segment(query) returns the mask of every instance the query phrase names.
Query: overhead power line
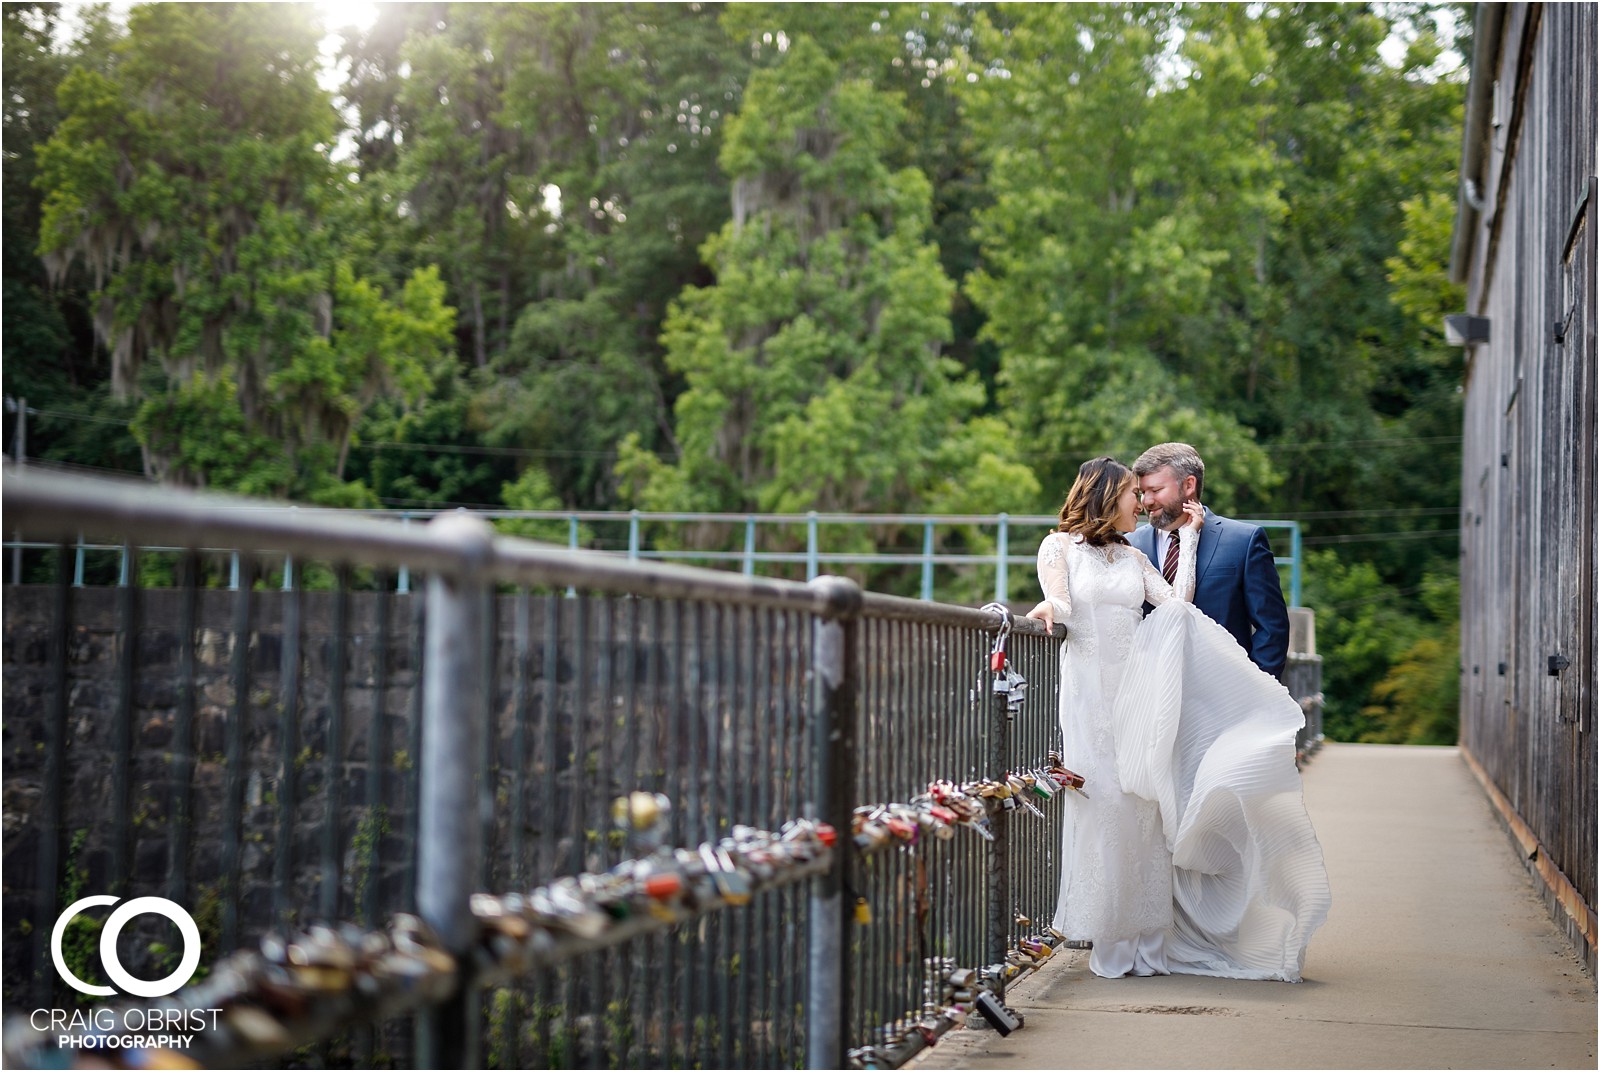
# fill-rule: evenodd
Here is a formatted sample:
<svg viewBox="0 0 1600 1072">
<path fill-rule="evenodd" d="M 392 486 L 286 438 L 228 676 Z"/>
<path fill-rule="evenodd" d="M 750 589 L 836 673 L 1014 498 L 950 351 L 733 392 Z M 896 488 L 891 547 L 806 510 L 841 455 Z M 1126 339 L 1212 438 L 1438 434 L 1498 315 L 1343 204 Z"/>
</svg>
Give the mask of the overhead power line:
<svg viewBox="0 0 1600 1072">
<path fill-rule="evenodd" d="M 1384 541 L 1395 542 L 1426 539 L 1455 538 L 1459 537 L 1459 531 L 1454 529 L 1377 533 L 1303 537 L 1301 542 L 1304 546 L 1340 543 L 1355 543 Z"/>
</svg>

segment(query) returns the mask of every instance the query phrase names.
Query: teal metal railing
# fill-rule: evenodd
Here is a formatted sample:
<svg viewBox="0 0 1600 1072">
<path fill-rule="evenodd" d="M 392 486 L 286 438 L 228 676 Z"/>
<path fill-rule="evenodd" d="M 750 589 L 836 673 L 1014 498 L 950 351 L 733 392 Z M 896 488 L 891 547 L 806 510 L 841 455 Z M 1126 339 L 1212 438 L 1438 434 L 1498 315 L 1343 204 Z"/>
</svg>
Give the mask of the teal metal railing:
<svg viewBox="0 0 1600 1072">
<path fill-rule="evenodd" d="M 748 577 L 756 575 L 761 564 L 804 564 L 806 581 L 816 578 L 825 568 L 847 565 L 912 565 L 920 568 L 920 599 L 934 600 L 936 566 L 992 566 L 994 573 L 993 599 L 1008 602 L 1010 566 L 1033 566 L 1037 541 L 1058 523 L 1055 515 L 1009 515 L 839 514 L 835 513 L 759 514 L 623 511 L 546 511 L 478 510 L 474 513 L 496 521 L 544 522 L 557 532 L 564 523 L 568 548 L 622 553 L 631 561 L 682 561 L 738 570 Z M 868 553 L 827 548 L 824 531 L 833 526 L 893 527 L 920 533 L 920 549 L 880 549 Z M 1301 606 L 1303 553 L 1301 528 L 1297 521 L 1250 520 L 1268 531 L 1278 551 L 1287 533 L 1288 554 L 1275 554 L 1275 563 L 1285 575 L 1289 606 Z M 664 547 L 648 546 L 647 533 L 665 526 L 694 525 L 724 526 L 729 536 L 743 531 L 735 549 Z M 939 551 L 939 529 L 964 529 L 992 533 L 993 551 Z M 336 511 L 398 518 L 407 523 L 427 520 L 444 511 Z M 85 554 L 92 551 L 122 551 L 120 547 L 77 542 L 75 583 L 82 586 Z M 781 529 L 805 528 L 803 550 L 761 550 L 780 542 L 793 546 L 793 537 L 780 541 Z M 1011 544 L 1019 529 L 1026 534 L 1025 553 L 1012 553 Z M 410 591 L 410 576 L 403 570 L 397 578 L 398 591 Z M 7 542 L 6 548 L 36 547 L 41 545 Z M 318 512 L 316 508 L 282 507 L 287 510 Z M 772 539 L 762 542 L 763 529 L 772 532 Z M 272 508 L 241 506 L 237 509 L 263 510 Z M 125 566 L 118 582 L 126 584 Z M 19 579 L 13 569 L 12 584 Z"/>
</svg>

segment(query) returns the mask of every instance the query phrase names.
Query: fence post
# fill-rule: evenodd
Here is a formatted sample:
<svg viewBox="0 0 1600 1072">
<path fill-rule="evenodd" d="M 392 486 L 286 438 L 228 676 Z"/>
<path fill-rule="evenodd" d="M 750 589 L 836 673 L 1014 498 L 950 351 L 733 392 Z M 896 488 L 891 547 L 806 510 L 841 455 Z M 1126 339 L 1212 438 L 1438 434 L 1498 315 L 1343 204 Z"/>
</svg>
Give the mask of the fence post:
<svg viewBox="0 0 1600 1072">
<path fill-rule="evenodd" d="M 487 712 L 482 646 L 485 641 L 484 571 L 492 554 L 492 532 L 483 519 L 461 512 L 438 515 L 427 527 L 439 544 L 453 548 L 459 557 L 459 573 L 428 576 L 423 671 L 416 899 L 419 915 L 433 928 L 460 966 L 458 989 L 450 1000 L 419 1015 L 417 1062 L 424 1068 L 481 1068 L 476 1021 L 476 989 L 468 978 L 471 962 L 468 952 L 476 931 L 469 901 L 479 876 L 482 851 L 478 768 Z"/>
<path fill-rule="evenodd" d="M 832 824 L 839 834 L 830 871 L 813 879 L 810 886 L 806 1022 L 807 1068 L 844 1068 L 847 1044 L 846 1016 L 850 1005 L 852 973 L 847 963 L 850 909 L 843 894 L 844 879 L 855 852 L 850 832 L 856 782 L 855 743 L 861 589 L 849 579 L 824 575 L 809 582 L 826 609 L 819 612 L 813 622 L 812 712 L 813 716 L 813 779 L 807 812 L 811 817 Z"/>
<path fill-rule="evenodd" d="M 985 883 L 987 895 L 985 927 L 985 958 L 988 965 L 999 965 L 999 970 L 994 980 L 996 996 L 1003 1004 L 1005 996 L 1004 968 L 1013 921 L 1010 863 L 1010 811 L 998 810 L 991 818 L 994 841 L 986 845 L 988 861 Z M 990 689 L 986 712 L 985 741 L 983 777 L 998 779 L 1009 770 L 1011 714 L 1007 692 L 995 692 L 992 687 L 996 672 L 991 668 L 985 676 L 985 686 Z M 1010 615 L 1005 612 L 1000 625 L 1009 625 Z"/>
<path fill-rule="evenodd" d="M 934 526 L 932 522 L 924 522 L 924 531 L 921 585 L 921 598 L 926 601 L 932 601 L 934 589 L 934 567 L 933 558 L 935 542 L 934 537 Z"/>
<path fill-rule="evenodd" d="M 1293 560 L 1291 567 L 1291 579 L 1290 606 L 1297 607 L 1301 606 L 1301 583 L 1302 539 L 1300 527 L 1298 522 L 1293 522 L 1291 529 L 1291 552 Z"/>
<path fill-rule="evenodd" d="M 819 562 L 818 557 L 818 517 L 816 511 L 809 511 L 807 521 L 807 541 L 806 554 L 807 582 L 818 579 Z"/>
</svg>

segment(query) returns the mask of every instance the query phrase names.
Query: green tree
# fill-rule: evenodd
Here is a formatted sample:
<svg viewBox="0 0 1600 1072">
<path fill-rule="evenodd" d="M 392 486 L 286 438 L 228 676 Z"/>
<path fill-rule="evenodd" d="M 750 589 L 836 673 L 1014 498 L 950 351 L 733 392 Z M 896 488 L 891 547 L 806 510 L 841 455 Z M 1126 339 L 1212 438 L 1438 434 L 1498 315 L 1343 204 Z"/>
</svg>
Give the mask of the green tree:
<svg viewBox="0 0 1600 1072">
<path fill-rule="evenodd" d="M 22 446 L 26 456 L 105 469 L 138 471 L 139 450 L 125 427 L 132 407 L 111 400 L 106 365 L 94 355 L 86 288 L 79 285 L 52 288 L 37 249 L 43 197 L 35 187 L 38 149 L 53 136 L 61 116 L 55 100 L 59 86 L 74 62 L 104 63 L 110 54 L 111 27 L 103 11 L 88 9 L 79 39 L 60 49 L 54 43 L 60 29 L 57 4 L 15 3 L 3 7 L 4 151 L 5 155 L 3 273 L 4 333 L 0 336 L 7 396 L 25 401 L 29 410 Z M 16 442 L 17 413 L 7 409 L 4 441 L 9 452 Z"/>
<path fill-rule="evenodd" d="M 626 442 L 619 471 L 641 505 L 655 509 L 744 510 L 920 509 L 977 471 L 993 477 L 993 509 L 1017 509 L 1037 502 L 1037 485 L 990 423 L 970 419 L 984 401 L 982 386 L 939 353 L 950 337 L 951 284 L 927 238 L 931 220 L 929 182 L 913 168 L 890 171 L 883 160 L 902 113 L 898 97 L 842 73 L 820 47 L 804 36 L 790 41 L 783 62 L 752 74 L 743 108 L 728 131 L 721 162 L 734 183 L 733 218 L 702 250 L 718 282 L 685 290 L 669 316 L 664 335 L 668 364 L 687 384 L 675 407 L 678 456 L 666 462 Z"/>
<path fill-rule="evenodd" d="M 517 315 L 508 345 L 494 366 L 500 380 L 484 402 L 494 421 L 490 442 L 538 452 L 549 460 L 554 490 L 566 503 L 614 504 L 616 445 L 630 434 L 651 450 L 673 446 L 672 400 L 681 383 L 665 365 L 660 335 L 668 304 L 684 286 L 708 281 L 697 250 L 728 218 L 728 180 L 716 165 L 729 117 L 741 101 L 748 61 L 731 48 L 710 5 L 514 5 L 495 30 L 510 61 L 504 116 L 536 144 L 529 185 L 557 209 L 537 214 L 538 231 L 548 245 L 535 296 Z"/>
<path fill-rule="evenodd" d="M 1282 218 L 1278 171 L 1260 139 L 1261 94 L 1250 84 L 1266 53 L 1263 37 L 1251 21 L 1232 9 L 1192 16 L 1168 5 L 1001 6 L 994 22 L 980 20 L 978 41 L 985 64 L 975 64 L 965 100 L 973 130 L 981 131 L 993 203 L 976 213 L 985 264 L 968 278 L 966 288 L 989 317 L 983 333 L 1001 349 L 1001 403 L 1019 431 L 1031 443 L 1048 443 L 1034 465 L 1046 486 L 1065 490 L 1082 459 L 1104 451 L 1130 458 L 1152 442 L 1186 437 L 1215 461 L 1207 495 L 1222 509 L 1273 485 L 1279 477 L 1247 428 L 1213 400 L 1246 377 L 1257 339 L 1250 313 L 1266 301 L 1257 263 L 1262 236 Z"/>
<path fill-rule="evenodd" d="M 1453 571 L 1425 575 L 1420 598 L 1428 617 L 1420 636 L 1396 656 L 1386 675 L 1371 690 L 1372 703 L 1363 710 L 1363 715 L 1377 721 L 1380 727 L 1368 733 L 1365 739 L 1388 743 L 1455 744 L 1459 734 L 1460 652 L 1459 581 Z"/>
<path fill-rule="evenodd" d="M 93 288 L 95 333 L 110 352 L 113 391 L 145 399 L 132 428 L 141 439 L 147 472 L 186 485 L 240 482 L 251 490 L 338 502 L 365 501 L 364 491 L 344 485 L 341 474 L 359 416 L 381 393 L 415 398 L 446 351 L 453 320 L 435 273 L 419 271 L 387 298 L 340 257 L 339 236 L 323 217 L 344 191 L 329 156 L 336 119 L 327 94 L 316 85 L 316 30 L 306 10 L 287 6 L 152 5 L 136 7 L 107 69 L 77 68 L 61 83 L 61 126 L 41 150 L 38 184 L 44 193 L 40 246 L 55 277 L 82 270 Z M 286 463 L 262 459 L 246 475 L 215 459 L 216 441 L 205 441 L 201 429 L 232 429 L 257 448 L 269 442 Z"/>
</svg>

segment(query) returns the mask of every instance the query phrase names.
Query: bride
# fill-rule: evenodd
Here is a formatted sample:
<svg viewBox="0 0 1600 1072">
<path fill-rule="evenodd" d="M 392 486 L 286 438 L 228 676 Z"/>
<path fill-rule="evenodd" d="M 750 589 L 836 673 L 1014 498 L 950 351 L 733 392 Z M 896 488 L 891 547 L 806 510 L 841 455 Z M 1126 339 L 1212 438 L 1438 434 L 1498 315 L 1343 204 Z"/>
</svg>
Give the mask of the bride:
<svg viewBox="0 0 1600 1072">
<path fill-rule="evenodd" d="M 1122 535 L 1133 530 L 1139 506 L 1134 473 L 1111 457 L 1084 462 L 1060 512 L 1061 524 L 1041 544 L 1037 566 L 1045 599 L 1027 616 L 1065 625 L 1059 709 L 1067 763 L 1086 778 L 1086 795 L 1072 794 L 1063 840 L 1063 875 L 1054 926 L 1070 939 L 1091 941 L 1090 969 L 1102 977 L 1177 973 L 1300 982 L 1307 942 L 1327 916 L 1330 896 L 1321 850 L 1304 807 L 1293 744 L 1304 713 L 1279 682 L 1253 665 L 1231 634 L 1193 607 L 1195 547 L 1205 517 L 1199 503 L 1184 504 L 1188 519 L 1179 531 L 1178 573 L 1172 585 Z M 1156 608 L 1141 622 L 1141 607 L 1146 601 Z"/>
</svg>

